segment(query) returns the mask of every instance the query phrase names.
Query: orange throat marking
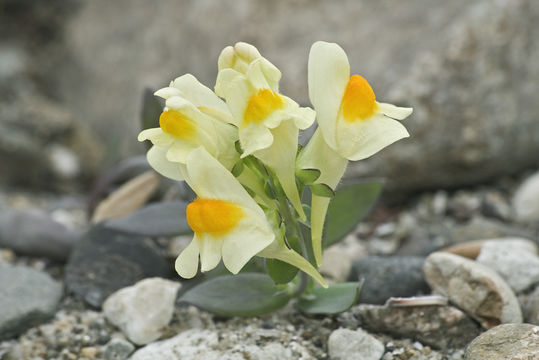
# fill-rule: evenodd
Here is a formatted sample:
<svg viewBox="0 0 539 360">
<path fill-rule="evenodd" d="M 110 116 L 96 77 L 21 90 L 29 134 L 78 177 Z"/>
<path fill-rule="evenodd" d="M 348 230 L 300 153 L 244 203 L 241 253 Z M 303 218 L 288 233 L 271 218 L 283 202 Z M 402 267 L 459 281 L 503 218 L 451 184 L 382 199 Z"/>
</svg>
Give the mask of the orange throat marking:
<svg viewBox="0 0 539 360">
<path fill-rule="evenodd" d="M 164 132 L 179 138 L 183 140 L 192 140 L 196 135 L 196 129 L 194 124 L 192 120 L 188 117 L 180 112 L 176 110 L 169 110 L 164 112 L 160 115 L 159 122 L 161 128 Z"/>
<path fill-rule="evenodd" d="M 231 231 L 245 215 L 241 207 L 233 203 L 221 200 L 198 198 L 187 206 L 186 213 L 187 221 L 192 230 L 197 234 L 206 233 L 219 236 L 227 233 Z"/>
<path fill-rule="evenodd" d="M 260 89 L 257 93 L 253 94 L 250 98 L 244 113 L 242 127 L 246 127 L 252 123 L 256 123 L 257 124 L 261 122 L 274 111 L 284 107 L 284 101 L 280 95 L 269 89 Z"/>
<path fill-rule="evenodd" d="M 375 95 L 371 87 L 365 79 L 359 75 L 352 75 L 347 84 L 340 106 L 340 112 L 346 121 L 351 123 L 364 120 L 369 118 L 374 114 L 377 109 L 377 105 L 375 99 Z"/>
</svg>

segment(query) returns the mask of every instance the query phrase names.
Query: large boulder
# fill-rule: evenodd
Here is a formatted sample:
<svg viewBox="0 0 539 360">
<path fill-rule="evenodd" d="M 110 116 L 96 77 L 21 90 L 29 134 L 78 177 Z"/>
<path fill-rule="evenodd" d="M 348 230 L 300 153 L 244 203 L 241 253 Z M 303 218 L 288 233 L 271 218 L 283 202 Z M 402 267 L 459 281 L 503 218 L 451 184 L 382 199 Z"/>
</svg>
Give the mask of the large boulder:
<svg viewBox="0 0 539 360">
<path fill-rule="evenodd" d="M 238 41 L 252 42 L 283 71 L 281 90 L 301 103 L 308 104 L 306 73 L 309 48 L 316 39 L 339 42 L 348 53 L 353 72 L 362 74 L 371 82 L 379 100 L 414 107 L 414 113 L 406 122 L 412 136 L 366 161 L 352 164 L 348 176 L 384 175 L 390 177 L 390 187 L 409 190 L 477 183 L 510 171 L 516 171 L 536 162 L 536 154 L 539 150 L 539 103 L 534 100 L 539 87 L 535 80 L 539 74 L 539 29 L 536 25 L 539 15 L 539 3 L 532 0 L 469 1 L 458 0 L 433 4 L 425 0 L 402 2 L 391 0 L 382 2 L 348 0 L 336 2 L 299 0 L 289 1 L 240 0 L 226 3 L 210 0 L 193 2 L 161 1 L 157 4 L 136 0 L 96 1 L 86 3 L 69 27 L 67 40 L 77 64 L 64 88 L 63 96 L 83 117 L 93 119 L 98 130 L 126 152 L 137 149 L 136 135 L 139 129 L 136 124 L 143 87 L 150 86 L 156 88 L 166 85 L 171 79 L 188 71 L 212 88 L 217 70 L 216 61 L 222 47 Z"/>
</svg>

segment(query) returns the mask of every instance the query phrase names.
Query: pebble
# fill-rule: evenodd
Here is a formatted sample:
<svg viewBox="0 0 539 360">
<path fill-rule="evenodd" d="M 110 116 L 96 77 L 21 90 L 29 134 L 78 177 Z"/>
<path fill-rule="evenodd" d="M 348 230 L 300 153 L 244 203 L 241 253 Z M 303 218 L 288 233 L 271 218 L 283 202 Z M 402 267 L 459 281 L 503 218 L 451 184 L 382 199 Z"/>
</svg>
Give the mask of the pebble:
<svg viewBox="0 0 539 360">
<path fill-rule="evenodd" d="M 512 204 L 515 212 L 516 220 L 527 223 L 533 222 L 535 223 L 539 222 L 539 172 L 536 173 L 527 178 L 517 189 L 514 194 L 512 201 Z"/>
<path fill-rule="evenodd" d="M 103 304 L 103 311 L 108 321 L 120 328 L 130 341 L 138 345 L 145 345 L 159 338 L 162 334 L 162 329 L 171 321 L 174 309 L 174 304 L 178 290 L 182 286 L 179 282 L 158 278 L 150 278 L 138 282 L 134 285 L 119 290 L 109 296 Z"/>
<path fill-rule="evenodd" d="M 46 213 L 39 210 L 5 210 L 0 213 L 0 247 L 8 248 L 22 255 L 41 256 L 61 261 L 65 261 L 69 255 L 73 247 L 80 237 L 78 232 L 67 228 L 61 224 L 55 221 Z"/>
<path fill-rule="evenodd" d="M 142 279 L 150 277 L 167 277 L 170 273 L 170 267 L 166 260 L 161 255 L 150 240 L 142 237 L 123 235 L 96 225 L 88 231 L 74 249 L 67 264 L 65 272 L 65 280 L 67 288 L 72 292 L 83 297 L 86 302 L 95 307 L 100 307 L 104 300 L 111 294 L 120 289 L 133 284 Z"/>
<path fill-rule="evenodd" d="M 375 333 L 387 333 L 399 337 L 411 338 L 419 341 L 424 344 L 440 349 L 462 347 L 479 335 L 480 330 L 477 324 L 463 312 L 453 306 L 427 306 L 397 307 L 363 304 L 351 308 L 351 312 L 357 320 L 359 326 Z"/>
<path fill-rule="evenodd" d="M 383 356 L 385 347 L 384 344 L 363 330 L 362 329 L 352 330 L 341 328 L 332 332 L 328 340 L 328 351 L 331 360 L 378 360 Z"/>
<path fill-rule="evenodd" d="M 537 248 L 535 244 L 527 239 L 515 238 L 487 240 L 483 245 L 476 261 L 494 270 L 503 277 L 517 294 L 532 287 L 539 282 L 539 258 L 537 255 Z"/>
<path fill-rule="evenodd" d="M 135 350 L 135 346 L 128 341 L 120 338 L 112 338 L 103 348 L 103 353 L 106 360 L 124 360 L 128 358 L 131 353 Z"/>
<path fill-rule="evenodd" d="M 425 262 L 424 269 L 426 280 L 434 291 L 448 297 L 450 301 L 473 318 L 480 322 L 483 327 L 488 329 L 501 323 L 522 323 L 522 317 L 521 310 L 517 298 L 507 283 L 493 270 L 483 265 L 468 259 L 448 253 L 437 252 L 428 256 Z"/>
<path fill-rule="evenodd" d="M 514 360 L 534 360 L 539 358 L 539 327 L 531 324 L 504 324 L 495 327 L 484 333 L 472 341 L 466 349 L 465 360 L 505 360 L 509 359 Z"/>
<path fill-rule="evenodd" d="M 0 319 L 0 339 L 5 339 L 13 337 L 21 333 L 28 328 L 53 317 L 55 313 L 62 295 L 62 286 L 48 275 L 30 268 L 19 266 L 2 266 L 0 273 Z"/>
<path fill-rule="evenodd" d="M 131 356 L 130 360 L 153 360 L 157 359 L 178 360 L 194 360 L 198 359 L 213 360 L 219 360 L 220 353 L 212 348 L 218 344 L 218 339 L 217 332 L 209 330 L 205 330 L 191 329 L 183 332 L 169 339 L 162 341 L 152 343 L 138 350 Z"/>
<path fill-rule="evenodd" d="M 371 256 L 358 259 L 353 265 L 349 280 L 356 281 L 361 278 L 365 280 L 358 299 L 358 303 L 384 304 L 389 297 L 405 297 L 428 293 L 430 290 L 425 280 L 422 268 L 423 268 L 424 257 L 412 257 L 402 256 L 382 257 Z"/>
</svg>

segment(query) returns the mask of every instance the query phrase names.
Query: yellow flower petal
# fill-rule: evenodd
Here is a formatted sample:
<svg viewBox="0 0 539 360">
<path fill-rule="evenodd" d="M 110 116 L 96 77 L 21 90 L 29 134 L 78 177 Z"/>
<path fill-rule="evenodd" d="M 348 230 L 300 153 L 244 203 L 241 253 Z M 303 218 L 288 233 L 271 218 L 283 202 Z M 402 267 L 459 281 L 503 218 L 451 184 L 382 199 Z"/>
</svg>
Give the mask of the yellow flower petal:
<svg viewBox="0 0 539 360">
<path fill-rule="evenodd" d="M 152 128 L 141 131 L 138 136 L 138 141 L 142 141 L 149 140 L 155 145 L 160 146 L 166 146 L 172 144 L 175 140 L 174 136 L 167 134 L 160 128 Z"/>
<path fill-rule="evenodd" d="M 182 277 L 188 279 L 193 278 L 196 274 L 198 270 L 199 256 L 199 243 L 198 238 L 194 237 L 190 244 L 183 250 L 177 258 L 175 262 L 175 269 L 178 274 Z"/>
<path fill-rule="evenodd" d="M 223 244 L 223 238 L 219 237 L 212 236 L 211 234 L 196 234 L 199 239 L 200 253 L 201 271 L 206 272 L 215 268 L 219 263 L 221 259 L 221 255 Z"/>
<path fill-rule="evenodd" d="M 394 105 L 386 103 L 381 103 L 379 102 L 377 103 L 379 112 L 393 119 L 400 120 L 402 120 L 408 117 L 413 112 L 413 108 L 398 107 Z"/>
<path fill-rule="evenodd" d="M 243 151 L 242 158 L 254 153 L 254 152 L 265 149 L 271 146 L 274 140 L 271 130 L 262 125 L 252 124 L 245 128 L 241 129 L 239 136 L 240 142 L 242 146 Z"/>
<path fill-rule="evenodd" d="M 180 96 L 181 94 L 180 90 L 176 88 L 172 87 L 167 87 L 160 89 L 155 92 L 154 91 L 154 95 L 162 98 L 166 100 L 167 99 L 173 96 Z"/>
<path fill-rule="evenodd" d="M 338 153 L 352 161 L 362 160 L 371 156 L 387 146 L 401 139 L 410 136 L 405 127 L 399 122 L 380 114 L 364 120 L 352 123 L 350 123 L 343 119 L 338 120 L 340 125 L 337 128 Z"/>
<path fill-rule="evenodd" d="M 223 236 L 223 243 L 222 252 L 223 262 L 226 268 L 233 274 L 237 274 L 250 259 L 269 245 L 274 241 L 275 236 L 268 224 L 263 225 L 253 218 L 246 218 L 235 228 L 233 234 L 232 232 Z"/>
<path fill-rule="evenodd" d="M 191 152 L 187 158 L 186 164 L 187 172 L 186 181 L 199 197 L 207 199 L 218 199 L 230 202 L 252 210 L 261 218 L 265 218 L 264 212 L 249 195 L 233 175 L 225 168 L 202 147 L 199 147 Z"/>
<path fill-rule="evenodd" d="M 166 157 L 166 153 L 168 152 L 168 147 L 163 147 L 154 145 L 147 153 L 146 157 L 151 167 L 163 176 L 180 181 L 185 179 L 181 171 L 178 163 L 168 161 Z"/>
<path fill-rule="evenodd" d="M 216 111 L 218 110 L 222 112 L 228 113 L 228 108 L 224 102 L 210 89 L 202 84 L 191 74 L 187 74 L 177 78 L 173 82 L 173 87 L 180 91 L 183 98 L 190 102 L 200 110 L 208 108 L 213 109 L 212 111 Z"/>
<path fill-rule="evenodd" d="M 331 148 L 336 149 L 337 147 L 335 136 L 335 121 L 337 117 L 343 96 L 350 77 L 350 66 L 345 52 L 339 45 L 320 41 L 313 44 L 310 52 L 308 66 L 308 79 L 309 95 L 311 102 L 316 110 L 318 123 L 326 142 Z"/>
</svg>

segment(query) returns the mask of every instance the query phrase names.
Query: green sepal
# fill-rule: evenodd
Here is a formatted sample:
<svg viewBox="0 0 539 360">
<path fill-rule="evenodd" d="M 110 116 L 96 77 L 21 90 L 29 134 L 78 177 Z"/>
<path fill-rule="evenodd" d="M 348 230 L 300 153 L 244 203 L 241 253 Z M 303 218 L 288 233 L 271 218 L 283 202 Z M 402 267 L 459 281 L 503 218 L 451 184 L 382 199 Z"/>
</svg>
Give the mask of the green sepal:
<svg viewBox="0 0 539 360">
<path fill-rule="evenodd" d="M 328 186 L 327 184 L 319 183 L 320 184 L 315 184 L 309 185 L 309 187 L 312 193 L 318 196 L 323 197 L 333 198 L 335 195 L 335 191 Z"/>
<path fill-rule="evenodd" d="M 321 171 L 318 169 L 311 168 L 313 169 L 299 169 L 296 171 L 296 175 L 299 180 L 304 184 L 308 185 L 312 184 L 320 177 Z"/>
<path fill-rule="evenodd" d="M 236 275 L 227 275 L 218 277 L 202 283 L 194 287 L 182 295 L 179 299 L 180 302 L 184 302 L 221 316 L 256 316 L 272 312 L 283 307 L 289 302 L 290 298 L 286 291 L 283 291 L 283 286 L 276 285 L 267 275 L 255 273 L 241 273 Z"/>
<path fill-rule="evenodd" d="M 234 143 L 235 149 L 240 155 L 243 154 L 243 149 L 242 151 L 241 145 L 239 140 L 238 140 Z"/>
<path fill-rule="evenodd" d="M 231 171 L 231 172 L 235 177 L 239 177 L 243 171 L 244 170 L 244 166 L 243 161 L 239 160 L 241 161 L 237 161 L 235 165 L 233 167 Z"/>
<path fill-rule="evenodd" d="M 274 191 L 269 183 L 269 182 L 266 181 L 264 184 L 264 192 L 269 198 L 274 199 L 276 198 Z"/>
<path fill-rule="evenodd" d="M 331 285 L 326 289 L 319 287 L 313 289 L 301 297 L 298 302 L 298 308 L 303 312 L 307 314 L 336 314 L 347 310 L 357 302 L 362 283 L 350 282 Z"/>
</svg>

